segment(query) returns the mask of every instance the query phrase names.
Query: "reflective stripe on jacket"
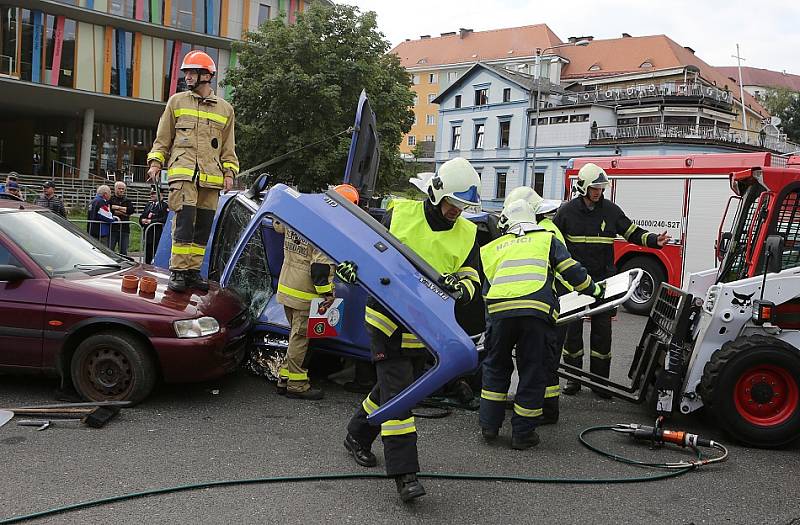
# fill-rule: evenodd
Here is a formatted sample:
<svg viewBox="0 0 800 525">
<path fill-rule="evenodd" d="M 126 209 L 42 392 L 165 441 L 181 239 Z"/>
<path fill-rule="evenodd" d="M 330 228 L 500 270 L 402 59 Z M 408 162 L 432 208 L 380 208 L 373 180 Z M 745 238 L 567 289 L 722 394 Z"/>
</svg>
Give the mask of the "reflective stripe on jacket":
<svg viewBox="0 0 800 525">
<path fill-rule="evenodd" d="M 174 94 L 169 100 L 159 122 L 156 138 L 146 161 L 157 161 L 167 169 L 168 181 L 189 181 L 193 179 L 196 170 L 200 186 L 211 188 L 222 188 L 225 173 L 238 174 L 239 165 L 235 150 L 234 113 L 232 106 L 225 100 L 214 95 L 203 98 L 191 91 Z"/>
<path fill-rule="evenodd" d="M 284 259 L 280 273 L 277 294 L 277 301 L 281 304 L 299 310 L 309 310 L 311 300 L 333 292 L 333 265 L 328 258 L 305 239 L 275 220 L 274 227 L 276 232 L 284 234 Z"/>
</svg>

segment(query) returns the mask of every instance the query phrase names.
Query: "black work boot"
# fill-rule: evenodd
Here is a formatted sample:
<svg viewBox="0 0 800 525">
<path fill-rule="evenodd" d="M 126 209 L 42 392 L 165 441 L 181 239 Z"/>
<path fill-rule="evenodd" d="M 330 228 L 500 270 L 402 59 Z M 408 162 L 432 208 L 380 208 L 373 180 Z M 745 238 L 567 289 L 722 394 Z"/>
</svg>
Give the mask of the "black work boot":
<svg viewBox="0 0 800 525">
<path fill-rule="evenodd" d="M 366 467 L 373 467 L 377 465 L 377 461 L 376 456 L 372 453 L 370 449 L 362 446 L 349 432 L 344 441 L 344 445 L 353 457 L 357 464 Z"/>
<path fill-rule="evenodd" d="M 324 395 L 322 390 L 314 388 L 310 388 L 302 392 L 293 392 L 287 390 L 286 397 L 295 399 L 312 400 L 319 400 L 323 399 Z"/>
<path fill-rule="evenodd" d="M 499 433 L 498 429 L 489 428 L 485 427 L 481 427 L 481 433 L 484 440 L 488 443 L 494 442 L 497 438 Z"/>
<path fill-rule="evenodd" d="M 208 281 L 201 276 L 199 270 L 189 270 L 186 274 L 186 285 L 188 288 L 192 288 L 199 291 L 209 291 L 209 286 Z"/>
<path fill-rule="evenodd" d="M 422 485 L 417 478 L 416 473 L 410 473 L 397 476 L 395 478 L 398 494 L 403 502 L 407 502 L 426 494 L 424 487 Z"/>
<path fill-rule="evenodd" d="M 172 270 L 168 284 L 168 289 L 177 292 L 185 292 L 187 288 L 186 275 L 184 271 L 176 270 Z"/>
<path fill-rule="evenodd" d="M 568 395 L 576 395 L 581 389 L 581 384 L 573 381 L 567 381 L 566 385 L 562 391 L 563 394 Z"/>
<path fill-rule="evenodd" d="M 547 425 L 556 424 L 559 418 L 559 411 L 554 411 L 552 412 L 544 412 L 542 416 L 540 417 L 538 422 L 539 426 L 543 425 Z"/>
<path fill-rule="evenodd" d="M 276 393 L 279 395 L 285 396 L 287 393 L 287 385 L 288 384 L 280 382 L 276 383 Z"/>
<path fill-rule="evenodd" d="M 540 443 L 540 439 L 535 429 L 529 433 L 522 435 L 512 435 L 511 448 L 518 450 L 525 450 L 537 445 Z"/>
</svg>

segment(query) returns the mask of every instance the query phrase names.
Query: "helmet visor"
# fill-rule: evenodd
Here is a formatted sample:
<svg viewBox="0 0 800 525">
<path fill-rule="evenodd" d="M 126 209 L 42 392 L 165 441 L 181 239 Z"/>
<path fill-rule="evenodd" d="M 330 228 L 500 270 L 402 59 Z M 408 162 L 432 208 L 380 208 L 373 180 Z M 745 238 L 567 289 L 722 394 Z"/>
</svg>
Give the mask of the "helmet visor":
<svg viewBox="0 0 800 525">
<path fill-rule="evenodd" d="M 451 197 L 444 197 L 444 201 L 451 206 L 458 208 L 458 209 L 463 211 L 469 204 L 459 200 L 457 200 Z"/>
<path fill-rule="evenodd" d="M 480 204 L 480 199 L 477 186 L 470 186 L 467 190 L 460 192 L 455 192 L 447 196 L 449 201 L 461 201 L 462 205 L 461 206 L 462 209 L 467 206 L 476 206 Z"/>
</svg>

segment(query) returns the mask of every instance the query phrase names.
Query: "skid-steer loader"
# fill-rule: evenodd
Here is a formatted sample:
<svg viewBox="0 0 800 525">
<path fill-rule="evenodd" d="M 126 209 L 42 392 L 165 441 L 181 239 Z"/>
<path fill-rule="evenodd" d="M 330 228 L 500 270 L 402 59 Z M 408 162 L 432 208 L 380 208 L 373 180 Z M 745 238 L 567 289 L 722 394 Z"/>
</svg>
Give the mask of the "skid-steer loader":
<svg viewBox="0 0 800 525">
<path fill-rule="evenodd" d="M 690 414 L 705 406 L 733 438 L 745 444 L 762 447 L 778 447 L 800 438 L 800 157 L 791 157 L 784 167 L 771 160 L 764 165 L 732 173 L 730 177 L 733 192 L 720 228 L 716 249 L 719 267 L 693 274 L 682 290 L 664 283 L 660 287 L 629 371 L 630 384 L 617 383 L 563 363 L 559 372 L 561 376 L 632 402 L 651 401 L 658 415 L 668 416 L 675 412 Z"/>
</svg>

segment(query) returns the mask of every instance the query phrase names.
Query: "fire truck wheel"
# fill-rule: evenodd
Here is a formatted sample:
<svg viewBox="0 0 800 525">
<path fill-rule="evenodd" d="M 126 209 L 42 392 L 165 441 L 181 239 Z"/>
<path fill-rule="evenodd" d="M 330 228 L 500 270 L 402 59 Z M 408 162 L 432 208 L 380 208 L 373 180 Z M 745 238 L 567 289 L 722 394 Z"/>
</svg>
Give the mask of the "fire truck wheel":
<svg viewBox="0 0 800 525">
<path fill-rule="evenodd" d="M 748 445 L 759 447 L 777 447 L 787 444 L 800 437 L 800 350 L 783 341 L 763 335 L 754 335 L 725 343 L 721 349 L 716 352 L 705 366 L 699 390 L 705 405 L 713 412 L 723 428 L 734 438 Z"/>
<path fill-rule="evenodd" d="M 628 312 L 639 315 L 649 315 L 651 308 L 656 296 L 659 287 L 665 279 L 665 273 L 661 266 L 657 261 L 650 257 L 640 257 L 631 258 L 620 268 L 620 272 L 627 271 L 633 269 L 642 269 L 644 274 L 638 288 L 634 292 L 631 298 L 623 305 Z"/>
</svg>

